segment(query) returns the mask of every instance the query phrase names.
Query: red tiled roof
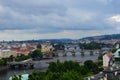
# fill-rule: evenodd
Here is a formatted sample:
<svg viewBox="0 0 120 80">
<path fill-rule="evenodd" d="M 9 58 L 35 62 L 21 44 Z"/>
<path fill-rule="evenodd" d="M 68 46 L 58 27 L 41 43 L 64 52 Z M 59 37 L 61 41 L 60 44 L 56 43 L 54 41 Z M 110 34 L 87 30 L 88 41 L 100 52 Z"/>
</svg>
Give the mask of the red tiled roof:
<svg viewBox="0 0 120 80">
<path fill-rule="evenodd" d="M 29 53 L 31 48 L 36 48 L 34 46 L 30 46 L 30 45 L 25 48 L 27 49 L 19 50 L 22 48 L 20 47 L 13 48 L 14 51 L 16 51 L 16 53 L 23 54 L 28 54 Z"/>
</svg>

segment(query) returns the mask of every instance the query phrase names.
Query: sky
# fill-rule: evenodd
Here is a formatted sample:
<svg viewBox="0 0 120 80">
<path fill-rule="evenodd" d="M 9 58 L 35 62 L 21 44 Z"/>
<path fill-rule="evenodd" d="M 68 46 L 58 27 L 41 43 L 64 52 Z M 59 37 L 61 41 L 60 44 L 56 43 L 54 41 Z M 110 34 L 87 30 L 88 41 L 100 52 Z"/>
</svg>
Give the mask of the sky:
<svg viewBox="0 0 120 80">
<path fill-rule="evenodd" d="M 0 40 L 22 40 L 41 39 L 59 39 L 64 38 L 79 39 L 84 37 L 93 36 L 103 35 L 110 34 L 119 34 L 120 32 L 120 9 L 119 4 L 120 6 L 120 0 L 0 0 Z"/>
</svg>

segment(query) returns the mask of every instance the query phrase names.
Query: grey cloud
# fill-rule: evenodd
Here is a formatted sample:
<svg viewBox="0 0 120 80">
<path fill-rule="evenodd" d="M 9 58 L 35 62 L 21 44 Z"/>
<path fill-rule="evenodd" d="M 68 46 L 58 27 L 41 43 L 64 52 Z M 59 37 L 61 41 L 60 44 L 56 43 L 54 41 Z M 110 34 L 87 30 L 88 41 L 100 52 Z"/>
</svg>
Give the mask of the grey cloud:
<svg viewBox="0 0 120 80">
<path fill-rule="evenodd" d="M 119 14 L 118 6 L 120 2 L 120 1 L 116 0 L 101 0 L 60 0 L 20 0 L 0 0 L 0 5 L 2 6 L 3 10 L 3 12 L 0 12 L 0 30 L 13 29 L 13 30 L 20 29 L 29 29 L 27 30 L 35 29 L 36 31 L 36 33 L 46 33 L 59 32 L 65 30 L 102 30 L 106 28 L 111 29 L 115 28 L 114 27 L 114 25 L 112 25 L 108 24 L 105 20 L 108 16 L 111 16 L 115 14 Z M 117 6 L 117 10 L 116 8 Z"/>
<path fill-rule="evenodd" d="M 66 11 L 66 7 L 64 5 L 60 4 L 56 3 L 58 2 L 54 2 L 54 0 L 53 1 L 53 3 L 51 3 L 52 1 L 51 2 L 48 0 L 50 3 L 46 2 L 48 1 L 43 1 L 39 0 L 41 1 L 35 0 L 30 0 L 32 1 L 28 0 L 24 1 L 25 0 L 15 0 L 17 1 L 11 0 L 5 0 L 7 1 L 2 1 L 3 5 L 7 6 L 13 10 L 24 14 L 31 15 L 29 14 L 34 15 L 41 15 L 39 14 L 45 15 L 46 13 L 46 15 L 50 13 L 55 13 L 60 15 L 64 15 L 62 14 Z"/>
</svg>

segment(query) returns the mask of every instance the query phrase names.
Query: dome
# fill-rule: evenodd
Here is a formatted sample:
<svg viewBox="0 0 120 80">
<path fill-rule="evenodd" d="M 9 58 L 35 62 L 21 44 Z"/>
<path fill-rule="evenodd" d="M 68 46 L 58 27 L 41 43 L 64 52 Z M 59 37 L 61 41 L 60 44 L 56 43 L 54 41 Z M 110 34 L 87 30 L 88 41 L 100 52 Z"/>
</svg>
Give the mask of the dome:
<svg viewBox="0 0 120 80">
<path fill-rule="evenodd" d="M 27 48 L 27 45 L 24 43 L 22 44 L 20 49 L 22 50 Z"/>
<path fill-rule="evenodd" d="M 24 43 L 23 42 L 22 47 L 26 47 L 26 44 Z"/>
<path fill-rule="evenodd" d="M 120 49 L 118 49 L 114 54 L 115 59 L 116 58 L 119 58 L 120 56 Z"/>
</svg>

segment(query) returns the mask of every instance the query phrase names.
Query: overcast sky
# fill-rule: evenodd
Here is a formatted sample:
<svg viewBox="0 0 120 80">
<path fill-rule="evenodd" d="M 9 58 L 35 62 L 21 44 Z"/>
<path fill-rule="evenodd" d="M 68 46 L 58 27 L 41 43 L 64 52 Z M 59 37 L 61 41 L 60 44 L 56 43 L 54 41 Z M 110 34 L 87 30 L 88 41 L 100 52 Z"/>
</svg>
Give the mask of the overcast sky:
<svg viewBox="0 0 120 80">
<path fill-rule="evenodd" d="M 93 36 L 107 34 L 115 34 L 120 32 L 120 0 L 0 0 L 0 40 L 19 40 L 38 39 L 52 39 L 67 38 L 78 39 L 89 36 Z"/>
</svg>

